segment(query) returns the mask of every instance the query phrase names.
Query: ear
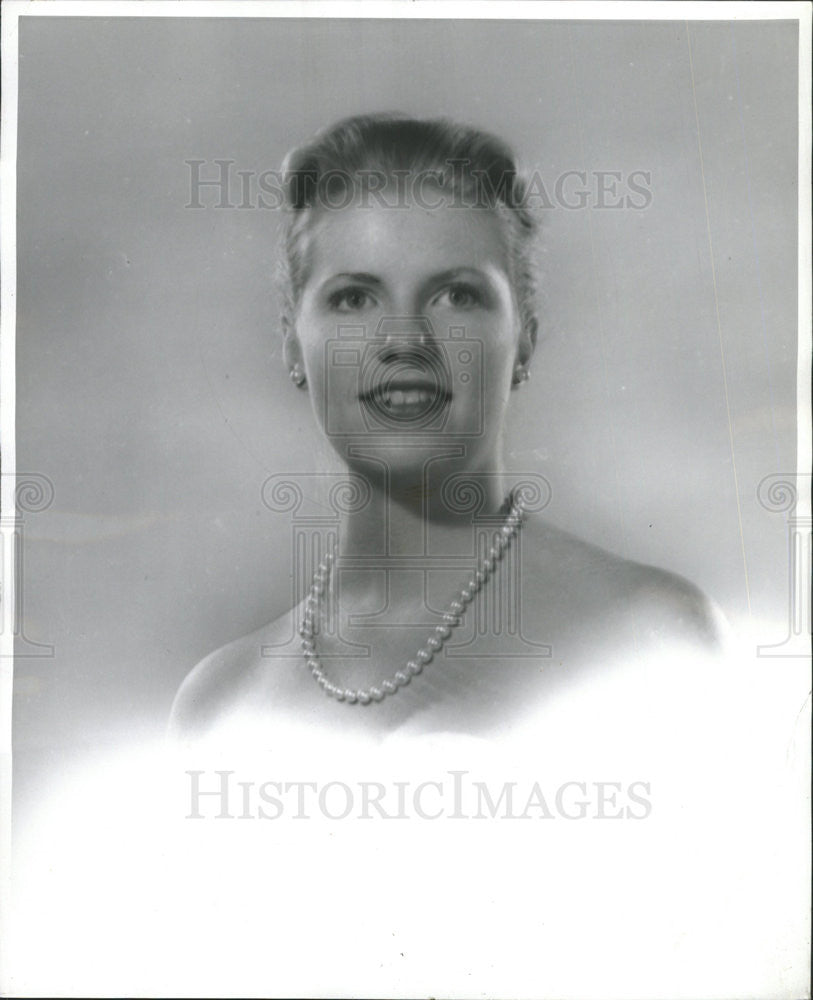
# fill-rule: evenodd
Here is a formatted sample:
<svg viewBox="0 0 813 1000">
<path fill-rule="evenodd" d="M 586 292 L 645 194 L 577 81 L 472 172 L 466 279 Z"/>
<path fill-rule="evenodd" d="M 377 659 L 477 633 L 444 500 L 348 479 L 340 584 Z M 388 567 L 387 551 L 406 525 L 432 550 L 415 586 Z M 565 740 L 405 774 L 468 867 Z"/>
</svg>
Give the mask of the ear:
<svg viewBox="0 0 813 1000">
<path fill-rule="evenodd" d="M 520 334 L 517 353 L 517 362 L 525 366 L 529 364 L 536 347 L 538 331 L 538 322 L 536 318 L 532 316 L 524 323 Z"/>
<path fill-rule="evenodd" d="M 296 333 L 294 325 L 288 316 L 281 317 L 281 323 L 283 338 L 283 357 L 287 370 L 290 371 L 296 363 L 303 365 L 303 357 L 300 343 Z"/>
</svg>

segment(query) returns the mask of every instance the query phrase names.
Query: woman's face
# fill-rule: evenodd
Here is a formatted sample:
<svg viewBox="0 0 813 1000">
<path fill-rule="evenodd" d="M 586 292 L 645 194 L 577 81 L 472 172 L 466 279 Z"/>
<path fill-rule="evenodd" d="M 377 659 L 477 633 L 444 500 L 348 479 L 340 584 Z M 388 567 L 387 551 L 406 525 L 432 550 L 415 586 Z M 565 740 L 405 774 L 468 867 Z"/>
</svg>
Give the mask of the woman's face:
<svg viewBox="0 0 813 1000">
<path fill-rule="evenodd" d="M 307 276 L 288 349 L 302 360 L 316 418 L 335 448 L 348 459 L 348 443 L 379 444 L 393 473 L 458 446 L 463 468 L 485 465 L 498 454 L 500 431 L 517 360 L 526 360 L 532 346 L 522 338 L 502 221 L 494 211 L 446 204 L 431 210 L 409 202 L 406 206 L 356 205 L 337 211 L 319 211 L 306 236 Z"/>
</svg>

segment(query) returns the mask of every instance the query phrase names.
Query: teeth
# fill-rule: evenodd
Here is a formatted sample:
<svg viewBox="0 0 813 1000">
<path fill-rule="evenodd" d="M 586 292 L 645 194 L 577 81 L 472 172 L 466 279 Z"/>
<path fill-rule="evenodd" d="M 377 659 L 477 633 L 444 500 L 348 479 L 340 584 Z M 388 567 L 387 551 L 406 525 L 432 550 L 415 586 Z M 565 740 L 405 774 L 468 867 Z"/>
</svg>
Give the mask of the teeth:
<svg viewBox="0 0 813 1000">
<path fill-rule="evenodd" d="M 433 398 L 435 394 L 423 389 L 419 389 L 399 390 L 395 389 L 390 391 L 383 391 L 380 396 L 387 407 L 410 405 L 424 405 L 429 403 Z"/>
</svg>

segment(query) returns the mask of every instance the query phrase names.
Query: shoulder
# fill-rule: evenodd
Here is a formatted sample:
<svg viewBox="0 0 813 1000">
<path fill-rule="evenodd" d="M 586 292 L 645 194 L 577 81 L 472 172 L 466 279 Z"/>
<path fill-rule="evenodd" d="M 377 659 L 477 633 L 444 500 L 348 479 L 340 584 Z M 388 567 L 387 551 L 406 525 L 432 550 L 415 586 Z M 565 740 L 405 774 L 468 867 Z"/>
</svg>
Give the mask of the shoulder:
<svg viewBox="0 0 813 1000">
<path fill-rule="evenodd" d="M 235 685 L 245 678 L 249 665 L 246 636 L 225 645 L 206 656 L 187 674 L 175 696 L 169 718 L 168 731 L 170 737 L 182 740 L 204 737 L 233 698 Z"/>
<path fill-rule="evenodd" d="M 292 639 L 288 632 L 292 618 L 290 612 L 272 622 L 215 650 L 202 659 L 186 676 L 177 692 L 172 705 L 168 726 L 168 735 L 174 740 L 195 740 L 204 737 L 229 714 L 239 709 L 240 704 L 273 670 L 269 671 L 269 666 L 279 666 L 282 660 L 296 653 Z"/>
<path fill-rule="evenodd" d="M 699 645 L 711 651 L 722 651 L 728 640 L 728 624 L 719 606 L 695 584 L 680 575 L 653 566 L 630 562 L 625 566 L 626 584 L 625 592 L 640 623 L 641 631 L 654 639 L 677 640 Z"/>
<path fill-rule="evenodd" d="M 551 525 L 546 524 L 537 526 L 530 540 L 530 562 L 538 578 L 550 581 L 546 589 L 555 591 L 558 605 L 567 613 L 579 614 L 594 622 L 602 621 L 611 629 L 616 626 L 624 632 L 631 628 L 636 639 L 646 639 L 656 642 L 688 642 L 710 649 L 721 649 L 726 643 L 728 627 L 721 610 L 699 587 L 680 575 L 658 567 L 627 559 Z"/>
</svg>

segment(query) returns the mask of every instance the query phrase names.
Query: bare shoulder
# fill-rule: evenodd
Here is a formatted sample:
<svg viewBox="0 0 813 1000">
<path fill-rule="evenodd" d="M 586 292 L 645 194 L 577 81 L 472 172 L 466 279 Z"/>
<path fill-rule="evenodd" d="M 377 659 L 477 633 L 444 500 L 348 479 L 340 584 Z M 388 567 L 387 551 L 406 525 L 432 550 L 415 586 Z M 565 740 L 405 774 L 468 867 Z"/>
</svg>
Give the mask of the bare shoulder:
<svg viewBox="0 0 813 1000">
<path fill-rule="evenodd" d="M 291 633 L 292 612 L 288 612 L 272 622 L 215 650 L 202 659 L 186 676 L 173 701 L 167 732 L 171 738 L 185 740 L 203 737 L 228 714 L 238 710 L 242 701 L 271 675 L 283 673 L 283 664 L 296 654 L 298 649 Z"/>
<path fill-rule="evenodd" d="M 722 650 L 727 643 L 729 626 L 719 606 L 695 584 L 680 575 L 656 567 L 638 563 L 628 563 L 626 568 L 627 584 L 626 590 L 633 610 L 642 624 L 642 628 L 651 638 L 687 642 L 712 651 Z"/>
<path fill-rule="evenodd" d="M 710 650 L 721 650 L 727 641 L 728 627 L 724 616 L 716 603 L 697 586 L 679 574 L 654 566 L 626 559 L 610 551 L 550 525 L 542 525 L 535 531 L 531 540 L 531 563 L 542 577 L 554 566 L 555 586 L 560 607 L 584 615 L 589 619 L 624 624 L 634 630 L 636 638 L 660 642 L 686 642 Z"/>
</svg>

